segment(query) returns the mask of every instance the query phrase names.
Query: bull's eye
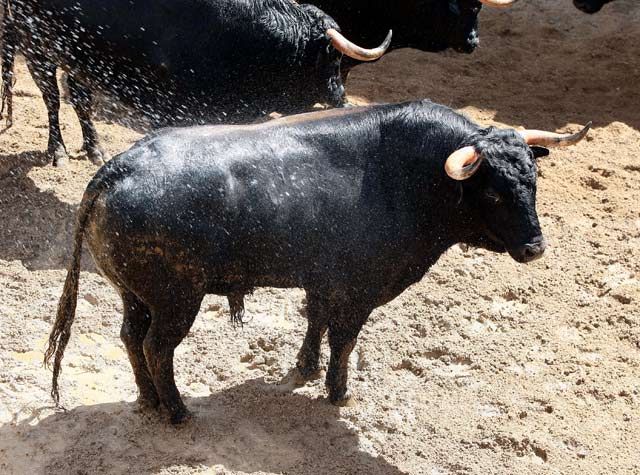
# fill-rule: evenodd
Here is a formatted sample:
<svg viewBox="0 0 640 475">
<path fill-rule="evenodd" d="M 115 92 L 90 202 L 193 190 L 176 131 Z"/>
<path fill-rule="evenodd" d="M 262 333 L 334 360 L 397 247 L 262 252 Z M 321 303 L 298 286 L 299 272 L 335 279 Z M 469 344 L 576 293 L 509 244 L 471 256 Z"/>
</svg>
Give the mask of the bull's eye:
<svg viewBox="0 0 640 475">
<path fill-rule="evenodd" d="M 494 204 L 499 204 L 502 200 L 502 198 L 499 193 L 492 189 L 489 189 L 485 191 L 485 196 L 488 201 Z"/>
</svg>

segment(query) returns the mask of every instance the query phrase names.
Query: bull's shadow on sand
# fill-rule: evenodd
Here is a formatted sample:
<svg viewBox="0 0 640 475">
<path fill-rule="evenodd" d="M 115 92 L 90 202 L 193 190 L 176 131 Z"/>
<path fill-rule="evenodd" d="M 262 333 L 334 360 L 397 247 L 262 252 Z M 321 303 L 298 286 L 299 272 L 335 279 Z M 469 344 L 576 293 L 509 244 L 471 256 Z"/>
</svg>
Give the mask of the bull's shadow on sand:
<svg viewBox="0 0 640 475">
<path fill-rule="evenodd" d="M 28 151 L 15 154 L 0 153 L 0 259 L 9 261 L 18 260 L 29 270 L 55 269 L 66 269 L 72 251 L 71 246 L 77 206 L 60 200 L 53 191 L 41 188 L 29 177 L 29 172 L 36 167 L 44 167 L 52 161 L 43 151 Z M 93 267 L 86 258 L 82 268 Z"/>
<path fill-rule="evenodd" d="M 321 474 L 336 473 L 400 475 L 404 472 L 386 462 L 383 457 L 375 457 L 359 449 L 359 436 L 339 419 L 339 410 L 323 400 L 293 393 L 255 379 L 204 397 L 186 399 L 186 403 L 196 416 L 183 426 L 176 428 L 169 425 L 164 417 L 154 412 L 138 413 L 136 403 L 121 402 L 79 407 L 49 416 L 37 422 L 29 420 L 0 427 L 0 438 L 10 449 L 5 455 L 11 466 L 29 468 L 26 473 L 68 474 L 72 473 L 150 474 L 174 467 L 190 467 L 213 473 L 224 473 L 228 471 L 300 474 Z"/>
</svg>

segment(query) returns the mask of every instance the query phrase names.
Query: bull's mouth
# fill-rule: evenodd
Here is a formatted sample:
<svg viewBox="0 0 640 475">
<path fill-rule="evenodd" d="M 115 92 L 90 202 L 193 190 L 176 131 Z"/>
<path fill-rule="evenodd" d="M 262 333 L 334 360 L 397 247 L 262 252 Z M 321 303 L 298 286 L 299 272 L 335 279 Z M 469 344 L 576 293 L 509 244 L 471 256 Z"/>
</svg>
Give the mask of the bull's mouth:
<svg viewBox="0 0 640 475">
<path fill-rule="evenodd" d="M 477 34 L 473 34 L 466 42 L 457 44 L 451 46 L 456 52 L 461 53 L 470 54 L 474 52 L 480 45 L 480 41 Z"/>
<path fill-rule="evenodd" d="M 509 253 L 513 259 L 520 263 L 528 263 L 536 260 L 542 257 L 545 251 L 547 245 L 544 237 L 541 235 L 522 245 L 509 249 Z"/>
<path fill-rule="evenodd" d="M 511 257 L 518 263 L 529 263 L 542 257 L 546 248 L 546 239 L 541 235 L 533 238 L 523 244 L 512 246 L 507 246 L 499 237 L 487 230 L 484 236 L 481 236 L 478 242 L 479 246 L 493 252 L 500 253 L 508 252 Z"/>
<path fill-rule="evenodd" d="M 452 48 L 458 53 L 470 54 L 474 52 L 477 47 L 478 46 L 470 45 L 465 45 L 461 46 L 456 46 Z"/>
<path fill-rule="evenodd" d="M 504 243 L 495 236 L 488 232 L 485 234 L 481 234 L 476 237 L 473 241 L 475 241 L 471 244 L 477 247 L 485 249 L 489 251 L 499 253 L 503 253 L 507 251 Z"/>
</svg>

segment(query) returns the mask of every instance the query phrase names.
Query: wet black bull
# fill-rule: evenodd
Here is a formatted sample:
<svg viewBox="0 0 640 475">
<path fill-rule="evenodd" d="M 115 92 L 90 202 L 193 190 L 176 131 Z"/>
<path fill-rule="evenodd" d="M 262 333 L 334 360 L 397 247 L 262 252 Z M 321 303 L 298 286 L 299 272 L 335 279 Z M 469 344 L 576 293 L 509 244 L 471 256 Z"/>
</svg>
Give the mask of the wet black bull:
<svg viewBox="0 0 640 475">
<path fill-rule="evenodd" d="M 425 273 L 451 245 L 462 242 L 509 254 L 520 263 L 540 258 L 546 247 L 536 212 L 536 158 L 549 152 L 541 146 L 573 144 L 583 138 L 589 126 L 576 135 L 481 127 L 451 109 L 425 101 L 308 113 L 250 126 L 208 126 L 163 130 L 147 137 L 103 166 L 89 183 L 78 212 L 73 256 L 45 359 L 54 362 L 53 397 L 58 400 L 58 377 L 75 312 L 83 239 L 100 271 L 118 290 L 123 301 L 124 317 L 121 334 L 138 384 L 141 404 L 167 407 L 174 424 L 188 416 L 174 381 L 173 352 L 191 328 L 205 293 L 228 295 L 233 315 L 243 313 L 242 296 L 260 286 L 304 288 L 307 295 L 308 329 L 296 363 L 299 378 L 316 378 L 319 372 L 320 344 L 327 329 L 331 354 L 326 379 L 330 400 L 337 405 L 347 401 L 347 363 L 357 337 L 372 310 L 396 297 Z"/>
<path fill-rule="evenodd" d="M 380 47 L 369 50 L 358 47 L 342 36 L 334 20 L 314 6 L 297 4 L 286 0 L 3 0 L 5 15 L 2 57 L 3 75 L 3 106 L 8 106 L 8 126 L 13 118 L 11 99 L 14 55 L 18 51 L 24 55 L 32 75 L 42 94 L 48 110 L 49 128 L 48 150 L 57 166 L 68 160 L 58 120 L 60 100 L 56 76 L 57 67 L 67 71 L 71 102 L 80 120 L 87 155 L 95 163 L 102 164 L 104 158 L 92 120 L 92 92 L 101 91 L 133 107 L 155 126 L 249 121 L 275 110 L 284 113 L 302 112 L 319 102 L 335 106 L 343 105 L 344 91 L 339 70 L 343 52 L 360 60 L 372 60 L 381 56 L 389 43 L 391 33 Z"/>
<path fill-rule="evenodd" d="M 338 22 L 346 35 L 360 39 L 364 42 L 372 41 L 384 35 L 389 28 L 394 29 L 394 36 L 389 49 L 409 47 L 432 52 L 436 52 L 451 48 L 459 52 L 470 53 L 479 45 L 478 16 L 483 5 L 490 7 L 508 7 L 517 0 L 402 0 L 398 1 L 382 0 L 308 0 L 329 14 Z"/>
</svg>

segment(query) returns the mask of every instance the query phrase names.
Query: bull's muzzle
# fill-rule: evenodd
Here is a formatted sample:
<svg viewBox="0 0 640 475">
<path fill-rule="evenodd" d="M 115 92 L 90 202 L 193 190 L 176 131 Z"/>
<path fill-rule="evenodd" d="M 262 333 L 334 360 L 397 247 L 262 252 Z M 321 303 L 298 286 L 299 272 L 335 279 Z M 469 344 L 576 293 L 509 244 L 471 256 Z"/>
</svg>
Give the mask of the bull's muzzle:
<svg viewBox="0 0 640 475">
<path fill-rule="evenodd" d="M 544 253 L 547 246 L 546 239 L 542 236 L 538 236 L 529 242 L 510 251 L 509 252 L 513 259 L 520 263 L 528 263 L 541 258 Z"/>
</svg>

